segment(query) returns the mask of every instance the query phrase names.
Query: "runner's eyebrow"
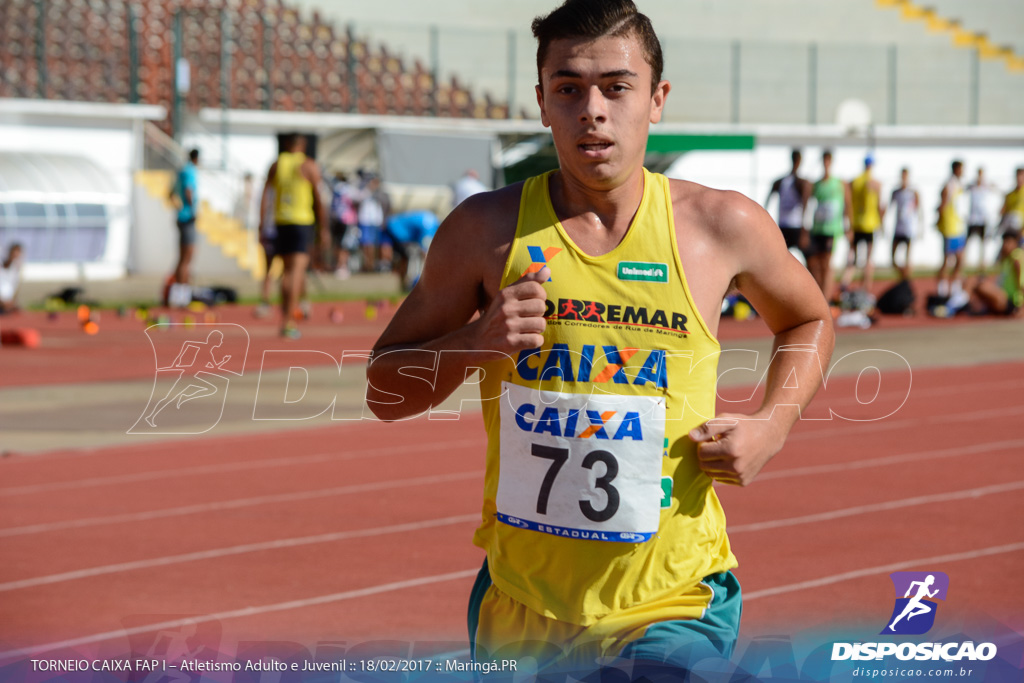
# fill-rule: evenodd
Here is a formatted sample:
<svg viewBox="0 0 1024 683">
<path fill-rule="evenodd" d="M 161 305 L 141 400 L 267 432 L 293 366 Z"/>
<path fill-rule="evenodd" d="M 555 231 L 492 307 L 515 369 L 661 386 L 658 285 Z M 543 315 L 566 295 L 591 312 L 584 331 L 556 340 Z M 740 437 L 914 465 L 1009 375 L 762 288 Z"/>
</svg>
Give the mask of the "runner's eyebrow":
<svg viewBox="0 0 1024 683">
<path fill-rule="evenodd" d="M 639 74 L 627 69 L 621 69 L 600 74 L 600 78 L 604 79 L 613 78 L 631 77 L 636 78 Z M 583 75 L 577 72 L 566 69 L 560 69 L 552 73 L 551 78 L 568 78 L 581 79 Z"/>
<path fill-rule="evenodd" d="M 639 74 L 627 69 L 622 69 L 601 74 L 601 78 L 605 79 L 610 78 L 627 78 L 631 77 L 636 78 Z"/>
</svg>

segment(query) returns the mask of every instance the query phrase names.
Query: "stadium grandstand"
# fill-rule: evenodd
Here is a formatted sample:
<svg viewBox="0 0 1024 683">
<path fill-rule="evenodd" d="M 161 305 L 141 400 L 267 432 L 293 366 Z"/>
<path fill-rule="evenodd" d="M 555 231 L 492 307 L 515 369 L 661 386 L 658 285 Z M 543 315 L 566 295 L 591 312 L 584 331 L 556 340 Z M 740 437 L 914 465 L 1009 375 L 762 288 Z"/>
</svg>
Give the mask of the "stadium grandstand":
<svg viewBox="0 0 1024 683">
<path fill-rule="evenodd" d="M 551 0 L 354 3 L 328 0 L 5 0 L 0 5 L 0 154 L 33 155 L 34 164 L 62 168 L 71 149 L 108 173 L 131 207 L 130 238 L 107 239 L 120 250 L 106 255 L 105 273 L 163 269 L 150 226 L 173 226 L 166 197 L 170 179 L 188 147 L 202 147 L 206 211 L 201 213 L 200 234 L 224 256 L 220 265 L 261 276 L 252 230 L 231 217 L 245 174 L 262 177 L 276 153 L 276 135 L 293 129 L 310 133 L 326 175 L 367 169 L 382 174 L 398 210 L 426 207 L 443 215 L 450 207 L 450 184 L 469 168 L 477 168 L 492 187 L 550 168 L 557 162 L 534 101 L 535 68 L 530 19 L 552 8 Z M 935 195 L 953 155 L 992 159 L 988 174 L 1006 183 L 1022 143 L 1020 122 L 1024 120 L 1024 15 L 1019 0 L 944 1 L 910 0 L 728 0 L 682 3 L 665 0 L 639 2 L 658 27 L 665 51 L 665 74 L 673 87 L 663 123 L 651 130 L 648 167 L 761 198 L 785 165 L 789 146 L 806 146 L 809 160 L 824 146 L 850 150 L 836 159 L 839 173 L 853 177 L 866 151 L 881 149 L 877 171 L 895 176 L 898 164 L 910 164 L 925 196 Z M 26 229 L 12 208 L 0 220 L 0 234 Z M 52 256 L 29 253 L 26 278 L 58 271 L 31 266 Z M 0 188 L 0 208 L 20 200 Z M 114 127 L 122 132 L 113 145 L 108 136 Z"/>
</svg>

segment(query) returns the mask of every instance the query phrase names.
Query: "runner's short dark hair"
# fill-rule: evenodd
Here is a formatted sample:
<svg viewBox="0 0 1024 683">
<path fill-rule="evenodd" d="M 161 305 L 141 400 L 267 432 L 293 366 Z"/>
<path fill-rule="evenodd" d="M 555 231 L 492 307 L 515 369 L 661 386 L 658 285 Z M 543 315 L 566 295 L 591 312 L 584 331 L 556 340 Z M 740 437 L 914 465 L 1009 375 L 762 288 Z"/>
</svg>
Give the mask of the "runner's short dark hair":
<svg viewBox="0 0 1024 683">
<path fill-rule="evenodd" d="M 541 82 L 541 70 L 551 41 L 568 38 L 585 38 L 594 39 L 607 36 L 618 37 L 634 34 L 640 43 L 645 60 L 652 68 L 652 93 L 661 79 L 663 68 L 663 55 L 660 43 L 648 17 L 639 12 L 632 0 L 566 0 L 562 5 L 547 15 L 535 17 L 532 24 L 533 36 L 538 39 L 537 58 L 538 82 Z"/>
</svg>

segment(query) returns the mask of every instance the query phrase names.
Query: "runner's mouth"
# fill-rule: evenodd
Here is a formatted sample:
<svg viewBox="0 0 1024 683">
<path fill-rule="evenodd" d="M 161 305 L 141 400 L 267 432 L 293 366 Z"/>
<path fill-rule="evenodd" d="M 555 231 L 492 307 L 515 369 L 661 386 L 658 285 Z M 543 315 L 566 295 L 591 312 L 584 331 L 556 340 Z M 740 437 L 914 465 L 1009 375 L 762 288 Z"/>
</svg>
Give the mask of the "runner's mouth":
<svg viewBox="0 0 1024 683">
<path fill-rule="evenodd" d="M 608 149 L 613 146 L 613 143 L 606 141 L 591 141 L 587 142 L 583 142 L 578 144 L 579 149 L 585 152 L 599 152 Z"/>
</svg>

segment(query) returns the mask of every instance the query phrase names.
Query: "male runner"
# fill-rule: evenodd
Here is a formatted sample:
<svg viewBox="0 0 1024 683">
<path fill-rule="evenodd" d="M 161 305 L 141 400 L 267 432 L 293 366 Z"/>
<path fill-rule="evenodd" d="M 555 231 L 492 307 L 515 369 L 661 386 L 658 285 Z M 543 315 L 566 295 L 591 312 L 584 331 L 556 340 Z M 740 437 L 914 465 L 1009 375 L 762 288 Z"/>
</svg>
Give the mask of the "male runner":
<svg viewBox="0 0 1024 683">
<path fill-rule="evenodd" d="M 812 195 L 816 203 L 810 237 L 808 268 L 826 301 L 831 301 L 834 286 L 831 262 L 835 239 L 844 233 L 844 218 L 851 223 L 850 207 L 851 203 L 849 186 L 841 180 L 831 176 L 832 152 L 827 150 L 822 153 L 823 177 L 814 184 Z"/>
<path fill-rule="evenodd" d="M 885 209 L 881 202 L 881 185 L 872 175 L 873 158 L 869 154 L 864 161 L 864 172 L 850 183 L 851 215 L 851 226 L 852 238 L 847 266 L 841 279 L 843 287 L 850 287 L 858 267 L 863 268 L 863 292 L 870 294 L 873 282 L 874 266 L 872 258 L 875 232 L 881 227 Z M 859 267 L 862 244 L 864 255 L 863 265 Z"/>
<path fill-rule="evenodd" d="M 659 122 L 670 84 L 661 79 L 662 51 L 649 21 L 629 0 L 571 0 L 535 22 L 541 121 L 551 129 L 559 160 L 559 170 L 468 199 L 447 217 L 432 243 L 422 277 L 378 341 L 368 371 L 368 402 L 378 417 L 391 421 L 421 414 L 444 399 L 478 366 L 488 440 L 482 521 L 473 541 L 488 553 L 471 596 L 470 633 L 474 657 L 485 660 L 497 651 L 532 655 L 553 667 L 596 668 L 595 657 L 617 656 L 643 667 L 676 672 L 709 653 L 727 657 L 735 641 L 741 600 L 723 514 L 711 482 L 748 485 L 778 449 L 827 368 L 834 340 L 829 311 L 805 269 L 789 255 L 778 228 L 761 207 L 737 193 L 719 191 L 648 172 L 642 167 L 650 123 Z M 723 297 L 735 284 L 775 333 L 775 349 L 786 346 L 771 365 L 763 406 L 752 415 L 714 415 L 718 324 Z"/>
<path fill-rule="evenodd" d="M 306 270 L 310 257 L 309 252 L 314 240 L 315 222 L 319 227 L 320 248 L 323 254 L 329 253 L 330 241 L 326 207 L 321 199 L 319 189 L 321 178 L 320 170 L 314 160 L 306 157 L 306 137 L 295 133 L 286 140 L 285 149 L 269 169 L 261 204 L 261 225 L 266 225 L 269 194 L 274 191 L 276 237 L 274 246 L 275 254 L 282 258 L 284 269 L 281 277 L 282 319 L 281 336 L 295 340 L 300 334 L 296 326 L 295 316 L 305 285 Z"/>
<path fill-rule="evenodd" d="M 792 168 L 790 173 L 774 182 L 765 203 L 766 210 L 773 194 L 779 194 L 778 223 L 784 237 L 787 248 L 791 250 L 795 248 L 805 255 L 807 234 L 804 228 L 804 215 L 812 190 L 812 184 L 798 175 L 802 155 L 800 149 L 794 149 L 791 154 Z"/>
<path fill-rule="evenodd" d="M 918 191 L 909 185 L 909 171 L 906 167 L 901 170 L 901 185 L 893 191 L 890 201 L 896 212 L 894 227 L 891 256 L 893 268 L 899 271 L 903 280 L 911 279 L 910 256 L 910 248 L 912 240 L 917 231 L 920 209 L 920 203 Z M 904 245 L 904 256 L 902 265 L 897 264 L 897 253 L 900 245 Z"/>
<path fill-rule="evenodd" d="M 937 228 L 943 236 L 943 258 L 938 274 L 938 295 L 943 296 L 951 296 L 959 301 L 965 298 L 960 278 L 963 265 L 962 258 L 966 240 L 965 228 L 959 205 L 963 189 L 961 181 L 963 166 L 962 161 L 956 160 L 951 163 L 951 176 L 941 190 Z M 949 264 L 952 259 L 952 278 L 949 277 Z"/>
</svg>

